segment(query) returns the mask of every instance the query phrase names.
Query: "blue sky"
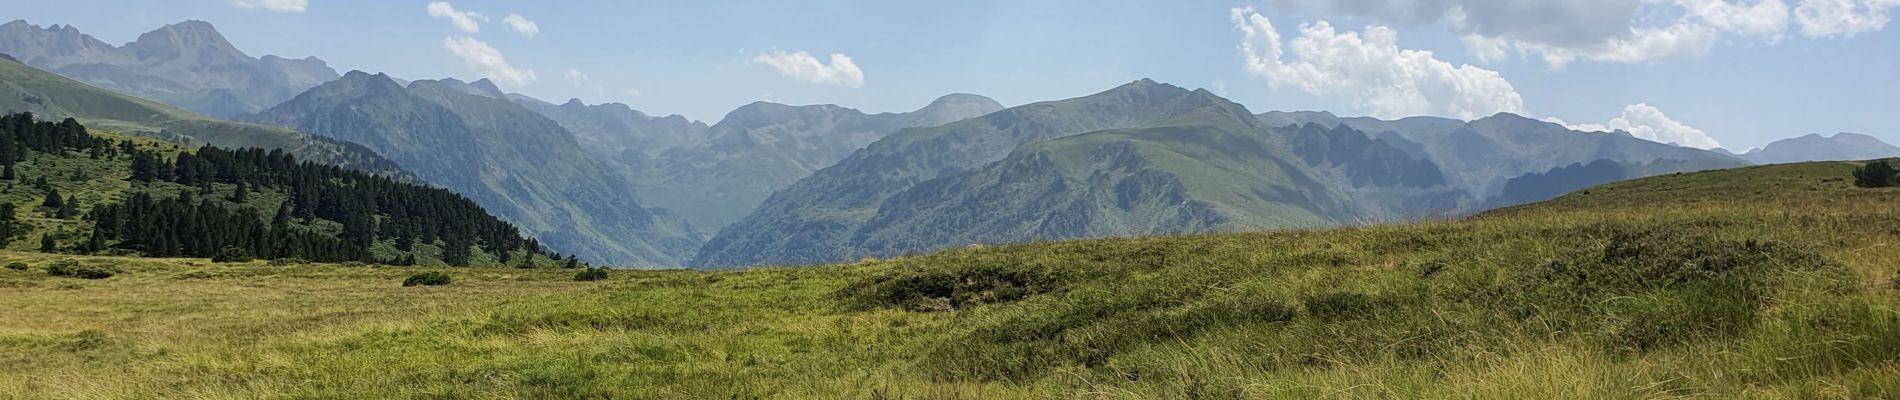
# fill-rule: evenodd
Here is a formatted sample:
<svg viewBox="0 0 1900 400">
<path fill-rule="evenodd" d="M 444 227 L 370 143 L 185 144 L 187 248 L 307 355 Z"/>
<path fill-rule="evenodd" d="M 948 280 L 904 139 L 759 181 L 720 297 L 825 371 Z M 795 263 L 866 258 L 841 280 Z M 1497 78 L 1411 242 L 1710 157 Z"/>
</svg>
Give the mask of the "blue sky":
<svg viewBox="0 0 1900 400">
<path fill-rule="evenodd" d="M 679 114 L 713 123 L 734 107 L 761 100 L 795 104 L 831 103 L 873 112 L 913 110 L 944 94 L 957 92 L 987 95 L 1007 105 L 1080 96 L 1142 78 L 1215 91 L 1256 110 L 1326 110 L 1342 115 L 1393 116 L 1423 114 L 1465 118 L 1509 111 L 1589 129 L 1624 129 L 1661 140 L 1742 149 L 1805 133 L 1860 132 L 1900 143 L 1900 119 L 1889 115 L 1900 102 L 1900 34 L 1887 25 L 1900 0 L 1281 0 L 1241 2 L 1065 1 L 876 2 L 868 1 L 733 2 L 534 1 L 354 1 L 330 0 L 6 0 L 7 19 L 22 18 L 39 25 L 70 24 L 109 43 L 123 43 L 159 26 L 188 19 L 208 20 L 249 55 L 318 56 L 340 71 L 359 69 L 411 79 L 496 77 L 505 89 L 557 102 L 576 96 L 589 103 L 624 102 L 651 114 Z M 533 36 L 510 28 L 510 13 L 534 22 Z M 450 17 L 464 12 L 477 30 L 470 32 Z"/>
</svg>

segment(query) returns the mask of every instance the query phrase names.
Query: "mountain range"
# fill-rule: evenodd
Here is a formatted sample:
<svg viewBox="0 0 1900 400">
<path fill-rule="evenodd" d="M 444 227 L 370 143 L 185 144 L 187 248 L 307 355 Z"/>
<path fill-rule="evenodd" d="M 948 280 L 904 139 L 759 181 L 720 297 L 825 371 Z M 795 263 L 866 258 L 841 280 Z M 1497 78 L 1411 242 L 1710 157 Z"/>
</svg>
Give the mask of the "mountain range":
<svg viewBox="0 0 1900 400">
<path fill-rule="evenodd" d="M 1900 157 L 1900 148 L 1870 136 L 1860 134 L 1843 132 L 1830 136 L 1812 134 L 1774 141 L 1763 147 L 1736 155 L 1737 157 L 1759 164 L 1772 164 L 1814 161 L 1862 160 L 1889 157 Z"/>
<path fill-rule="evenodd" d="M 276 104 L 318 84 L 339 78 L 338 74 L 323 61 L 314 57 L 291 59 L 268 55 L 261 58 L 251 57 L 235 47 L 209 23 L 193 20 L 168 25 L 141 35 L 135 41 L 119 46 L 109 45 L 69 25 L 40 28 L 21 19 L 0 25 L 0 53 L 8 54 L 27 64 L 100 87 L 150 99 L 209 116 L 227 118 L 252 113 Z"/>
<path fill-rule="evenodd" d="M 673 265 L 696 248 L 698 235 L 683 221 L 665 211 L 649 209 L 639 204 L 630 181 L 585 153 L 573 135 L 553 121 L 505 99 L 469 93 L 466 82 L 417 80 L 404 87 L 388 76 L 354 71 L 244 120 L 283 126 L 362 144 L 386 156 L 423 179 L 461 193 L 501 217 L 529 231 L 550 247 L 591 259 L 623 265 Z"/>
<path fill-rule="evenodd" d="M 678 212 L 699 227 L 714 231 L 737 220 L 778 190 L 842 159 L 848 154 L 903 128 L 935 126 L 1000 110 L 1003 106 L 986 97 L 955 93 L 941 98 L 914 112 L 867 114 L 854 109 L 830 105 L 793 106 L 759 101 L 739 108 L 705 131 L 699 139 L 658 153 L 643 163 L 624 163 L 639 187 L 644 202 Z"/>
<path fill-rule="evenodd" d="M 652 116 L 621 103 L 589 104 L 574 98 L 558 104 L 503 90 L 490 80 L 409 80 L 356 71 L 340 75 L 316 58 L 249 57 L 201 20 L 168 25 L 121 46 L 108 45 L 69 26 L 39 27 L 18 20 L 0 26 L 0 59 L 0 109 L 79 119 L 87 126 L 182 143 L 284 149 L 306 159 L 418 180 L 453 190 L 556 250 L 611 264 L 719 267 L 813 263 L 888 256 L 978 243 L 1346 225 L 1452 216 L 1554 197 L 1583 187 L 1642 176 L 1780 162 L 1900 156 L 1900 149 L 1861 134 L 1804 135 L 1740 155 L 1645 141 L 1626 132 L 1590 133 L 1507 113 L 1469 121 L 1431 117 L 1386 120 L 1311 112 L 1254 112 L 1207 90 L 1192 90 L 1144 79 L 1088 96 L 1006 107 L 984 96 L 952 93 L 912 112 L 874 114 L 835 105 L 747 104 L 710 125 L 676 115 Z"/>
<path fill-rule="evenodd" d="M 0 55 L 0 109 L 9 112 L 32 112 L 45 119 L 74 118 L 92 128 L 164 140 L 185 145 L 213 145 L 232 148 L 249 147 L 284 150 L 302 159 L 327 163 L 384 175 L 407 176 L 395 163 L 359 144 L 316 136 L 280 127 L 232 122 L 210 118 L 156 102 L 96 87 L 23 64 L 10 57 Z"/>
<path fill-rule="evenodd" d="M 703 246 L 693 261 L 700 267 L 831 262 L 866 256 L 886 256 L 975 243 L 1230 230 L 1340 225 L 1465 213 L 1495 204 L 1507 181 L 1537 180 L 1553 169 L 1600 160 L 1658 165 L 1654 168 L 1617 170 L 1630 175 L 1734 167 L 1749 163 L 1727 155 L 1646 141 L 1624 134 L 1588 134 L 1507 113 L 1473 121 L 1427 118 L 1387 121 L 1365 118 L 1340 119 L 1326 114 L 1250 113 L 1246 108 L 1208 92 L 1141 80 L 1090 96 L 1021 106 L 937 127 L 901 130 L 778 192 L 741 221 L 726 228 Z"/>
</svg>

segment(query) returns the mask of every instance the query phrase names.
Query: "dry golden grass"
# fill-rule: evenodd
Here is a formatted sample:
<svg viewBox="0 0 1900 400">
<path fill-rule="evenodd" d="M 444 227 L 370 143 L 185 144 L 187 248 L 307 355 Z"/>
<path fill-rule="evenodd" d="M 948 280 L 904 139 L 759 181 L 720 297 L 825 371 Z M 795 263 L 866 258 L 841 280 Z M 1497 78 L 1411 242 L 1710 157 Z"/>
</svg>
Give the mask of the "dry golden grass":
<svg viewBox="0 0 1900 400">
<path fill-rule="evenodd" d="M 443 287 L 400 287 L 405 276 L 429 269 L 326 265 L 219 265 L 200 260 L 81 257 L 7 251 L 0 258 L 32 265 L 28 271 L 0 270 L 0 398 L 1496 398 L 1895 398 L 1900 392 L 1900 205 L 1900 189 L 1855 189 L 1840 180 L 1851 164 L 1816 163 L 1691 174 L 1612 184 L 1544 203 L 1458 220 L 1326 230 L 1094 240 L 983 247 L 841 265 L 732 271 L 616 271 L 604 282 L 575 282 L 574 270 L 448 269 L 455 282 Z M 117 269 L 118 276 L 96 281 L 46 276 L 44 265 L 65 259 Z"/>
</svg>

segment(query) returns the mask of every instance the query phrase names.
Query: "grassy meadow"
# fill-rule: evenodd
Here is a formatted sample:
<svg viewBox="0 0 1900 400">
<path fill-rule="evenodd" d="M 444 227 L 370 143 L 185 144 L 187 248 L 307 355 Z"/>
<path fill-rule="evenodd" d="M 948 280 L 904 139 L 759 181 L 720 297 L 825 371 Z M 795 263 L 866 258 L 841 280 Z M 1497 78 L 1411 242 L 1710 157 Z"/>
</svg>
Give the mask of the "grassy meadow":
<svg viewBox="0 0 1900 400">
<path fill-rule="evenodd" d="M 204 260 L 62 256 L 14 250 L 0 253 L 0 264 L 21 262 L 27 270 L 0 269 L 0 398 L 817 398 L 924 399 L 1038 398 L 1900 398 L 1900 188 L 1866 189 L 1851 186 L 1853 162 L 1779 165 L 1646 178 L 1591 188 L 1548 202 L 1499 210 L 1463 219 L 1339 229 L 1112 239 L 988 246 L 839 265 L 713 272 L 616 270 L 606 281 L 578 282 L 564 269 L 470 269 L 344 265 L 214 264 Z M 44 268 L 60 259 L 113 269 L 117 275 L 97 281 L 47 275 Z M 447 286 L 401 287 L 403 278 L 420 271 L 447 271 L 455 281 Z"/>
</svg>

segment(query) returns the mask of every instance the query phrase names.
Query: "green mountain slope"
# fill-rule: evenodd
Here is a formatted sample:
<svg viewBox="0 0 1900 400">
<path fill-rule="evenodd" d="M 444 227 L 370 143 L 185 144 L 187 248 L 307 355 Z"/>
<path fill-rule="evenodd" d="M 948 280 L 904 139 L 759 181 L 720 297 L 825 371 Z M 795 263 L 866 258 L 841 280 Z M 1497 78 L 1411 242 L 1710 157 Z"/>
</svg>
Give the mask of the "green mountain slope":
<svg viewBox="0 0 1900 400">
<path fill-rule="evenodd" d="M 101 89 L 20 63 L 10 58 L 0 57 L 0 110 L 11 112 L 31 112 L 49 119 L 75 118 L 91 127 L 164 140 L 192 146 L 208 144 L 224 147 L 251 147 L 284 150 L 300 158 L 382 174 L 403 174 L 398 166 L 367 148 L 352 143 L 324 138 L 274 126 L 227 122 L 208 118 L 156 102 Z"/>
<path fill-rule="evenodd" d="M 205 258 L 244 262 L 252 258 L 338 262 L 370 262 L 395 265 L 550 266 L 559 261 L 510 225 L 490 215 L 468 199 L 445 190 L 300 160 L 279 150 L 206 148 L 188 149 L 168 142 L 90 131 L 76 122 L 33 122 L 29 114 L 0 115 L 0 182 L 0 247 L 19 251 Z"/>
<path fill-rule="evenodd" d="M 352 71 L 340 79 L 318 87 L 248 119 L 256 122 L 282 125 L 362 144 L 387 155 L 426 180 L 467 196 L 491 211 L 531 232 L 551 248 L 614 264 L 675 265 L 697 245 L 697 234 L 676 216 L 647 209 L 636 200 L 631 184 L 620 174 L 591 159 L 580 148 L 573 136 L 554 122 L 504 99 L 467 93 L 459 84 L 418 80 L 403 88 L 387 76 Z"/>
<path fill-rule="evenodd" d="M 936 127 L 906 129 L 890 135 L 773 194 L 748 216 L 725 228 L 701 248 L 693 264 L 710 267 L 732 266 L 762 263 L 808 263 L 840 259 L 834 249 L 846 249 L 854 232 L 873 216 L 884 200 L 930 179 L 974 169 L 1001 159 L 1023 143 L 1103 130 L 1168 126 L 1202 117 L 1199 113 L 1224 111 L 1207 108 L 1212 104 L 1226 102 L 1211 94 L 1144 80 L 1086 97 L 1024 105 Z"/>
<path fill-rule="evenodd" d="M 1328 129 L 1315 124 L 1277 129 L 1268 128 L 1239 105 L 1222 100 L 1205 104 L 1205 109 L 1166 127 L 1100 131 L 1025 144 L 1002 160 L 969 172 L 928 180 L 883 202 L 875 215 L 853 234 L 846 257 L 885 256 L 977 243 L 999 243 L 1042 240 L 1330 226 L 1392 220 L 1449 211 L 1461 193 L 1449 188 L 1435 166 L 1348 127 Z"/>
<path fill-rule="evenodd" d="M 1339 190 L 1268 139 L 1268 133 L 1253 126 L 1228 124 L 1224 125 L 1192 125 L 1097 132 L 1028 144 L 1003 160 L 965 174 L 931 180 L 888 199 L 851 239 L 864 255 L 884 256 L 975 243 L 986 243 L 1335 225 L 1339 217 L 1353 214 L 1353 207 Z"/>
</svg>

